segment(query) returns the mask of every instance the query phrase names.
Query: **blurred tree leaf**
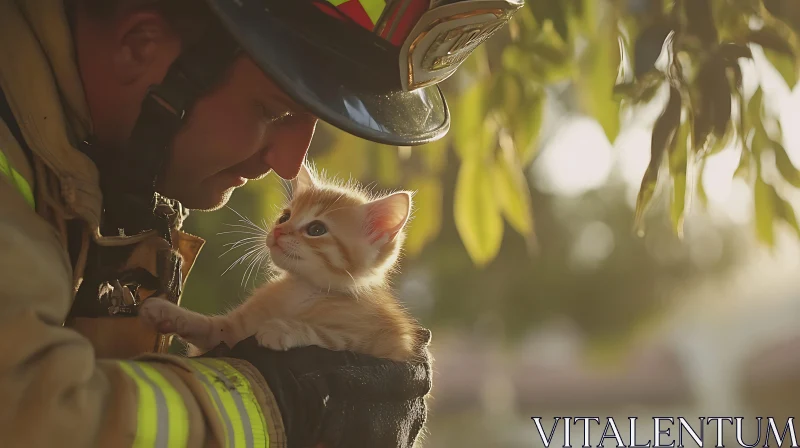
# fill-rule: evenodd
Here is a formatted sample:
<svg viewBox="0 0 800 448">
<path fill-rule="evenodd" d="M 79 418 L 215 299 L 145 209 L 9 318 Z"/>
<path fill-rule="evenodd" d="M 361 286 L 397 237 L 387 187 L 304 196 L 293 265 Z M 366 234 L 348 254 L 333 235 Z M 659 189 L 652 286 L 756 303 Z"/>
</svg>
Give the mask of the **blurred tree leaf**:
<svg viewBox="0 0 800 448">
<path fill-rule="evenodd" d="M 504 215 L 511 226 L 518 232 L 527 238 L 532 238 L 534 230 L 531 197 L 528 184 L 520 165 L 516 163 L 514 159 L 506 156 L 501 152 L 497 159 L 494 171 L 495 189 Z"/>
<path fill-rule="evenodd" d="M 564 0 L 529 0 L 527 4 L 540 26 L 544 27 L 548 22 L 553 27 L 564 42 L 569 40 L 569 31 L 567 23 L 567 17 L 563 6 Z"/>
<path fill-rule="evenodd" d="M 770 189 L 773 195 L 773 200 L 777 217 L 791 227 L 800 238 L 800 227 L 797 220 L 796 215 L 792 206 L 789 202 L 779 195 L 776 189 L 770 185 Z"/>
<path fill-rule="evenodd" d="M 519 160 L 524 167 L 533 161 L 538 149 L 538 137 L 542 126 L 544 115 L 545 97 L 544 93 L 535 86 L 529 83 L 524 85 L 523 92 L 523 100 L 514 114 L 510 119 L 515 146 L 517 151 Z"/>
<path fill-rule="evenodd" d="M 763 3 L 766 9 L 777 19 L 781 20 L 794 29 L 795 32 L 800 32 L 800 4 L 795 0 L 763 0 Z"/>
<path fill-rule="evenodd" d="M 690 165 L 690 152 L 688 151 L 689 123 L 679 126 L 679 129 L 669 152 L 669 166 L 672 179 L 671 216 L 674 231 L 679 238 L 683 238 L 684 215 L 688 207 L 688 202 L 691 198 L 691 188 L 687 189 L 687 175 L 692 168 Z"/>
<path fill-rule="evenodd" d="M 723 138 L 727 131 L 731 115 L 731 90 L 725 70 L 724 59 L 716 52 L 707 59 L 698 72 L 694 87 L 696 101 L 694 105 L 694 113 L 693 148 L 696 153 L 704 149 L 709 137 L 712 133 L 718 138 Z"/>
<path fill-rule="evenodd" d="M 781 75 L 788 86 L 790 90 L 795 86 L 798 80 L 798 67 L 796 54 L 790 42 L 778 31 L 774 28 L 769 26 L 765 26 L 760 29 L 751 32 L 748 37 L 749 41 L 759 45 L 763 48 L 765 55 L 768 60 Z"/>
<path fill-rule="evenodd" d="M 465 91 L 459 97 L 455 103 L 452 113 L 452 122 L 453 144 L 457 153 L 463 160 L 474 156 L 479 158 L 488 156 L 492 149 L 490 144 L 492 137 L 487 127 L 487 95 L 490 91 L 486 86 L 479 82 L 475 82 Z"/>
<path fill-rule="evenodd" d="M 754 127 L 761 123 L 762 119 L 763 103 L 763 90 L 759 86 L 753 94 L 747 105 L 746 115 L 749 129 Z"/>
<path fill-rule="evenodd" d="M 617 29 L 614 24 L 602 23 L 596 36 L 591 39 L 582 57 L 580 74 L 577 83 L 581 100 L 586 111 L 597 120 L 604 130 L 607 137 L 611 143 L 615 141 L 620 129 L 619 103 L 616 99 L 614 93 L 620 59 L 620 54 L 618 46 Z"/>
<path fill-rule="evenodd" d="M 652 71 L 644 75 L 642 79 L 634 82 L 615 85 L 614 94 L 630 100 L 635 104 L 647 103 L 653 99 L 663 85 L 665 78 L 664 74 L 659 71 Z"/>
<path fill-rule="evenodd" d="M 496 200 L 495 186 L 491 173 L 494 167 L 486 164 L 473 156 L 462 161 L 459 171 L 455 189 L 454 212 L 456 228 L 467 251 L 474 263 L 479 266 L 483 266 L 495 257 L 500 247 L 503 233 L 503 222 L 499 205 Z"/>
<path fill-rule="evenodd" d="M 765 49 L 765 55 L 768 60 L 779 73 L 782 77 L 791 91 L 797 83 L 798 79 L 797 61 L 795 57 L 783 54 L 773 51 Z"/>
<path fill-rule="evenodd" d="M 794 56 L 794 52 L 791 44 L 772 27 L 765 26 L 760 29 L 752 31 L 748 34 L 748 41 L 757 44 L 767 50 L 772 50 L 781 54 L 790 56 Z"/>
<path fill-rule="evenodd" d="M 696 187 L 697 197 L 700 202 L 704 207 L 708 207 L 708 199 L 703 181 L 705 172 L 706 158 L 702 157 L 699 162 L 699 165 L 697 169 L 697 176 Z"/>
<path fill-rule="evenodd" d="M 655 64 L 662 52 L 665 41 L 672 30 L 672 25 L 665 20 L 660 20 L 644 30 L 641 33 L 636 40 L 634 54 L 634 70 L 636 78 L 639 79 L 646 74 L 656 69 Z"/>
<path fill-rule="evenodd" d="M 777 168 L 784 179 L 796 188 L 800 188 L 800 171 L 794 166 L 785 149 L 781 144 L 775 141 L 770 141 L 771 145 L 775 153 L 775 160 Z"/>
<path fill-rule="evenodd" d="M 755 182 L 754 191 L 755 225 L 758 238 L 764 243 L 771 247 L 774 247 L 775 240 L 773 224 L 776 213 L 774 201 L 775 196 L 773 187 L 765 183 L 759 172 Z"/>
<path fill-rule="evenodd" d="M 409 181 L 406 187 L 415 192 L 413 198 L 413 218 L 410 224 L 406 240 L 404 244 L 406 254 L 411 257 L 418 255 L 427 244 L 435 239 L 439 233 L 441 228 L 443 206 L 442 201 L 442 187 L 441 182 L 437 177 L 423 176 L 416 176 Z"/>
<path fill-rule="evenodd" d="M 658 177 L 664 155 L 675 142 L 675 134 L 680 124 L 682 102 L 681 95 L 677 88 L 671 86 L 669 99 L 664 110 L 654 124 L 651 140 L 651 156 L 649 164 L 643 177 L 636 205 L 635 218 L 635 227 L 640 234 L 644 231 L 643 222 L 644 214 L 653 196 L 657 185 Z M 685 176 L 685 166 L 683 170 Z"/>
<path fill-rule="evenodd" d="M 735 43 L 728 42 L 720 45 L 718 49 L 718 53 L 723 60 L 727 62 L 729 66 L 737 63 L 738 58 L 745 58 L 752 59 L 752 52 L 748 46 Z"/>
</svg>

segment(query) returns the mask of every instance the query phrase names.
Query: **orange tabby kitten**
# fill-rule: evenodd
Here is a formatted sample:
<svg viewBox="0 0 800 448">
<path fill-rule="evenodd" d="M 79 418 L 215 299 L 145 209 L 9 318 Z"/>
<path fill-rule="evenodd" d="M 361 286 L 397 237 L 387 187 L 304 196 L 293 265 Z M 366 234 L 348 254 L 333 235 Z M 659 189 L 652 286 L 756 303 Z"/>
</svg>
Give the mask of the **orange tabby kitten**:
<svg viewBox="0 0 800 448">
<path fill-rule="evenodd" d="M 265 244 L 275 268 L 280 272 L 277 278 L 256 290 L 249 299 L 227 314 L 220 316 L 207 316 L 181 308 L 162 298 L 150 298 L 143 303 L 139 314 L 163 333 L 175 333 L 190 344 L 190 355 L 202 353 L 224 342 L 231 347 L 241 340 L 254 335 L 261 346 L 284 351 L 297 346 L 317 345 L 332 350 L 347 350 L 399 361 L 415 359 L 419 326 L 394 297 L 386 280 L 398 258 L 411 208 L 411 196 L 407 191 L 373 199 L 356 187 L 339 185 L 318 179 L 303 165 L 298 176 L 291 182 L 293 195 L 287 206 L 265 238 Z"/>
</svg>

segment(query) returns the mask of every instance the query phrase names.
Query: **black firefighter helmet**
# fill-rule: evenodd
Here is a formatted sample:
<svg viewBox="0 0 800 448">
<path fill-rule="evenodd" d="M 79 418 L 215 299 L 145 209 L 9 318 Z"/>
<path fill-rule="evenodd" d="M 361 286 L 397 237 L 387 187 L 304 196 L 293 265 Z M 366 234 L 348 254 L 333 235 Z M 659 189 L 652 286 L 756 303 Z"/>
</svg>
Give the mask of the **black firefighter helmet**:
<svg viewBox="0 0 800 448">
<path fill-rule="evenodd" d="M 439 139 L 447 133 L 450 123 L 447 104 L 437 84 L 450 76 L 474 49 L 503 26 L 523 4 L 521 0 L 207 0 L 212 9 L 243 49 L 287 94 L 321 119 L 347 132 L 366 139 L 390 145 L 417 145 Z"/>
</svg>

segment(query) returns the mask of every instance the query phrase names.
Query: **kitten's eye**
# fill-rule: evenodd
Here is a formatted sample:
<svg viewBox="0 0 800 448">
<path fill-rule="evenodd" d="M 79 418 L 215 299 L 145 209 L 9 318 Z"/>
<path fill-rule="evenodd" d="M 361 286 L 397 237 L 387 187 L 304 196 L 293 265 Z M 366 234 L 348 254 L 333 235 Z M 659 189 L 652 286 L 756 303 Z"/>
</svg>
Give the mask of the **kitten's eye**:
<svg viewBox="0 0 800 448">
<path fill-rule="evenodd" d="M 325 225 L 320 221 L 314 221 L 308 225 L 307 230 L 307 234 L 314 237 L 323 235 L 327 233 L 327 229 Z"/>
<path fill-rule="evenodd" d="M 284 223 L 290 219 L 290 212 L 286 211 L 279 217 L 278 222 L 280 224 Z"/>
</svg>

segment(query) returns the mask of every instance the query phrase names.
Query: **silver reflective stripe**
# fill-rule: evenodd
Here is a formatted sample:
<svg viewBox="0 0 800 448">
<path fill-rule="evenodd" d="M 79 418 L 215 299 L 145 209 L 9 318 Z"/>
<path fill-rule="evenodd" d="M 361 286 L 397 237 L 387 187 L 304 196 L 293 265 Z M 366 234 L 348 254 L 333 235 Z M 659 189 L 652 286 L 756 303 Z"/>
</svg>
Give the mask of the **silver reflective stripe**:
<svg viewBox="0 0 800 448">
<path fill-rule="evenodd" d="M 207 375 L 202 374 L 197 376 L 205 386 L 215 405 L 217 412 L 223 421 L 225 432 L 226 432 L 227 446 L 233 448 L 235 445 L 235 438 L 234 429 L 230 417 L 227 413 L 218 392 Z"/>
<path fill-rule="evenodd" d="M 133 442 L 133 448 L 186 448 L 189 440 L 189 413 L 184 399 L 176 388 L 156 367 L 145 362 L 127 361 L 117 361 L 118 366 L 133 380 L 137 389 L 137 421 L 135 438 Z"/>
<path fill-rule="evenodd" d="M 234 384 L 230 381 L 224 373 L 218 369 L 211 363 L 203 359 L 198 359 L 198 361 L 217 374 L 218 378 L 223 381 L 230 392 L 237 409 L 244 429 L 245 445 L 248 448 L 254 448 L 254 441 L 251 423 L 249 416 L 244 404 L 241 394 Z"/>
<path fill-rule="evenodd" d="M 155 393 L 155 399 L 157 419 L 157 428 L 155 444 L 155 448 L 169 448 L 169 416 L 166 399 L 164 393 L 161 389 L 142 369 L 139 365 L 131 362 L 130 366 L 140 377 L 143 380 L 150 385 Z"/>
</svg>

